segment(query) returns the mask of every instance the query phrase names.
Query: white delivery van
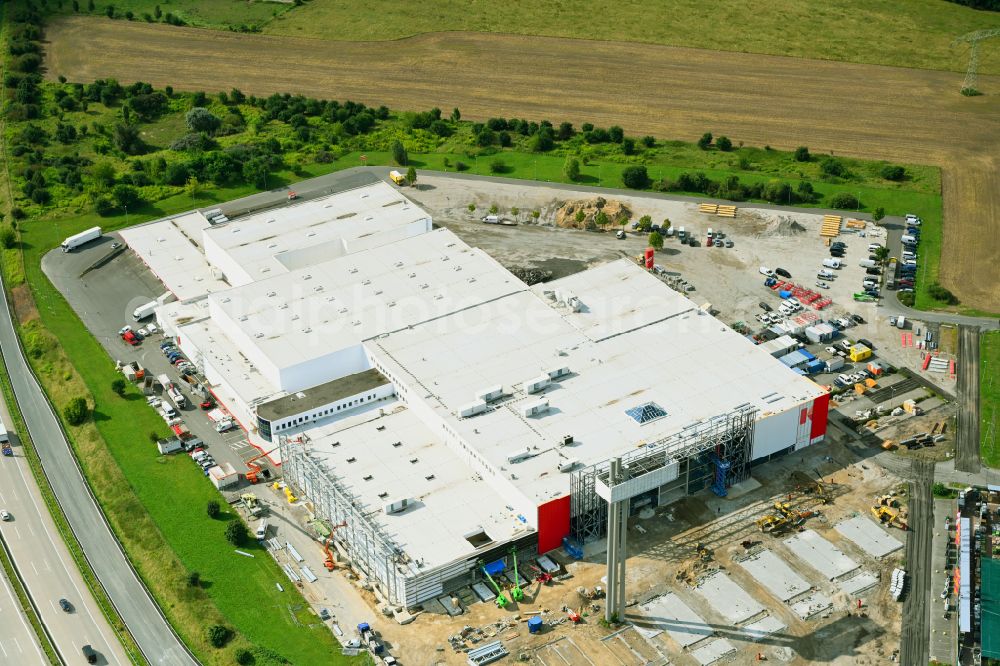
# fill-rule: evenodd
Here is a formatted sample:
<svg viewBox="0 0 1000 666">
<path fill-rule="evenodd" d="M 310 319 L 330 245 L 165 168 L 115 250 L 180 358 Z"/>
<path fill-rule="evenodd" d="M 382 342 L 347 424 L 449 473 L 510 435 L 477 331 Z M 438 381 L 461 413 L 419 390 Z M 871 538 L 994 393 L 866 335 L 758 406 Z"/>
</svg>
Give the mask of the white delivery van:
<svg viewBox="0 0 1000 666">
<path fill-rule="evenodd" d="M 903 235 L 901 238 L 901 242 L 905 245 L 917 245 L 917 240 L 914 236 L 908 235 Z"/>
<path fill-rule="evenodd" d="M 268 527 L 268 523 L 266 517 L 260 520 L 257 526 L 255 535 L 257 540 L 264 540 L 266 536 Z"/>
<path fill-rule="evenodd" d="M 828 259 L 824 259 L 822 263 L 824 267 L 838 269 L 842 268 L 842 262 L 837 258 L 832 258 Z"/>
</svg>

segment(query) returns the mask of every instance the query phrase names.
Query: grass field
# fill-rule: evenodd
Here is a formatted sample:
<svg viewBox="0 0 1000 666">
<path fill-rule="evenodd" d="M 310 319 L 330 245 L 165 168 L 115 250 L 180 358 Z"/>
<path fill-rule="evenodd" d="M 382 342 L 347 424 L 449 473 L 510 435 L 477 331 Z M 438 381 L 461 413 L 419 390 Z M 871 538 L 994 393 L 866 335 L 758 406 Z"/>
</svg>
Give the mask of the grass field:
<svg viewBox="0 0 1000 666">
<path fill-rule="evenodd" d="M 981 233 L 1000 213 L 1000 104 L 1000 77 L 981 77 L 982 97 L 964 98 L 957 93 L 962 77 L 955 74 L 648 46 L 493 35 L 439 34 L 386 44 L 344 43 L 337 44 L 80 18 L 55 20 L 47 31 L 49 75 L 63 74 L 80 82 L 110 76 L 126 82 L 136 78 L 189 90 L 227 90 L 236 82 L 246 92 L 261 95 L 289 91 L 317 97 L 332 95 L 398 109 L 461 108 L 464 118 L 483 120 L 496 115 L 622 126 L 631 134 L 694 140 L 706 130 L 757 146 L 768 144 L 785 149 L 807 144 L 814 152 L 942 166 L 941 262 L 931 256 L 927 283 L 938 279 L 962 300 L 961 309 L 1000 312 L 1000 263 L 994 260 L 999 241 Z M 271 66 L 247 70 L 246 61 L 265 60 Z M 944 305 L 923 294 L 918 302 L 925 307 Z M 171 61 L 169 71 L 158 64 Z"/>
<path fill-rule="evenodd" d="M 980 352 L 980 412 L 982 421 L 980 425 L 981 441 L 981 454 L 984 464 L 994 468 L 1000 468 L 1000 331 L 990 331 L 981 333 Z"/>
<path fill-rule="evenodd" d="M 1000 14 L 973 10 L 942 0 L 843 0 L 834 5 L 788 0 L 773 0 L 763 5 L 739 0 L 714 0 L 709 11 L 699 1 L 644 2 L 640 0 L 509 0 L 500 6 L 486 0 L 422 0 L 417 2 L 309 0 L 299 7 L 271 2 L 227 0 L 98 0 L 94 11 L 102 15 L 107 4 L 113 4 L 119 17 L 129 9 L 139 18 L 159 4 L 163 12 L 172 12 L 194 26 L 217 28 L 257 25 L 267 33 L 339 41 L 393 40 L 426 33 L 457 31 L 530 35 L 643 43 L 933 69 L 963 71 L 968 61 L 968 47 L 950 47 L 953 38 L 975 30 L 1000 26 Z M 981 53 L 981 71 L 1000 75 L 1000 45 L 986 43 Z M 71 12 L 71 4 L 66 1 L 63 11 Z"/>
</svg>

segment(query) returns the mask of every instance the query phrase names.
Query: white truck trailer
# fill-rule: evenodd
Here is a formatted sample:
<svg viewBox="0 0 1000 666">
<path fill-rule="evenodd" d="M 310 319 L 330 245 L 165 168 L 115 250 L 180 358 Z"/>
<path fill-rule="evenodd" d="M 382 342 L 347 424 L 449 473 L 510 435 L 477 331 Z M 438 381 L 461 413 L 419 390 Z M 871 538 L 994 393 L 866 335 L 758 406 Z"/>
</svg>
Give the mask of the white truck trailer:
<svg viewBox="0 0 1000 666">
<path fill-rule="evenodd" d="M 101 237 L 102 233 L 101 227 L 93 227 L 84 231 L 69 237 L 63 241 L 61 245 L 63 252 L 68 252 L 84 244 Z"/>
<path fill-rule="evenodd" d="M 139 321 L 154 314 L 156 308 L 160 303 L 154 300 L 140 306 L 134 310 L 133 315 L 134 320 Z"/>
</svg>

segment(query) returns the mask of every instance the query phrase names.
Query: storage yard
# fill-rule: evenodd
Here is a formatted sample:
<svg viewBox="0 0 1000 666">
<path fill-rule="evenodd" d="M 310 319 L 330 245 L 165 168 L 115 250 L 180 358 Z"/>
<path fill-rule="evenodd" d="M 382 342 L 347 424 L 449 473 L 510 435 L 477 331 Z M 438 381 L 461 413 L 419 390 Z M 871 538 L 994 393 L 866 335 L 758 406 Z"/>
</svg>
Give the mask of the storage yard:
<svg viewBox="0 0 1000 666">
<path fill-rule="evenodd" d="M 248 524 L 348 650 L 367 648 L 407 663 L 488 663 L 490 652 L 547 664 L 746 663 L 760 657 L 785 663 L 884 663 L 899 644 L 901 601 L 890 584 L 907 536 L 907 486 L 873 459 L 874 455 L 950 456 L 952 372 L 931 373 L 926 351 L 954 352 L 939 327 L 925 340 L 914 322 L 891 326 L 875 302 L 858 302 L 868 245 L 888 240 L 870 221 L 841 227 L 847 255 L 826 289 L 816 284 L 831 246 L 820 237 L 823 215 L 741 207 L 730 218 L 704 212 L 697 204 L 649 197 L 615 197 L 638 218 L 669 219 L 674 232 L 645 271 L 645 235 L 625 225 L 625 238 L 554 226 L 557 210 L 589 193 L 425 177 L 417 190 L 378 184 L 226 220 L 220 211 L 197 212 L 124 231 L 122 254 L 103 238 L 46 258 L 45 270 L 177 434 L 159 452 L 182 451 L 247 519 Z M 756 316 L 787 307 L 769 285 L 784 272 L 805 304 L 772 320 Z M 626 545 L 621 588 L 605 566 L 609 530 Z M 551 273 L 547 281 L 528 286 L 508 271 Z M 481 218 L 492 205 L 514 225 L 484 224 Z M 682 245 L 675 237 L 682 226 L 701 246 Z M 816 309 L 806 291 L 818 292 L 832 303 Z M 709 230 L 732 245 L 705 246 Z M 99 268 L 80 273 L 110 251 L 116 254 Z M 155 325 L 140 322 L 155 300 Z"/>
</svg>

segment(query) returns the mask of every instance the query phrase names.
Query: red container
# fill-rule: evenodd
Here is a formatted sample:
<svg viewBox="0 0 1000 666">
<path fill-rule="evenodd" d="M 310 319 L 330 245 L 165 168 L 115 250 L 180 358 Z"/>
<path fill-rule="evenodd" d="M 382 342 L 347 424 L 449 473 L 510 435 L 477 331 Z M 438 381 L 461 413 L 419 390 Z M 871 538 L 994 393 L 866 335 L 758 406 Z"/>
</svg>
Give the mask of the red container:
<svg viewBox="0 0 1000 666">
<path fill-rule="evenodd" d="M 645 265 L 647 269 L 652 269 L 654 265 L 654 248 L 648 246 L 645 251 Z"/>
</svg>

